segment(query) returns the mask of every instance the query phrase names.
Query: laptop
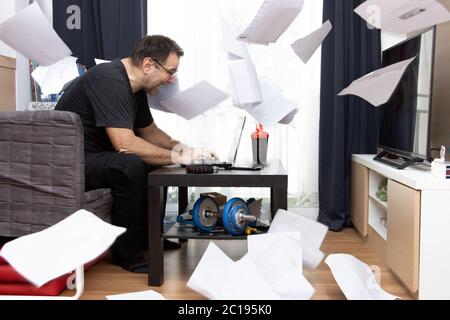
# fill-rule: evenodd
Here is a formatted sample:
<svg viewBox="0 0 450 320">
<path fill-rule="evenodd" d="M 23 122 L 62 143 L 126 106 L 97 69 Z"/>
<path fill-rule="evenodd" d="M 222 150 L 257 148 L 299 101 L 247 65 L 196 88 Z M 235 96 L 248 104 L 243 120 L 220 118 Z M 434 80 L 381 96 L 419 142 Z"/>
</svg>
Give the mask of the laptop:
<svg viewBox="0 0 450 320">
<path fill-rule="evenodd" d="M 206 162 L 202 161 L 198 162 L 194 162 L 194 165 L 205 166 L 212 166 L 222 168 L 226 170 L 256 171 L 261 171 L 264 167 L 264 165 L 254 164 L 245 164 L 241 165 L 236 164 L 237 157 L 243 134 L 247 118 L 243 117 L 234 131 L 234 137 L 232 143 L 230 147 L 229 156 L 229 162 L 213 161 L 214 162 L 208 161 Z"/>
</svg>

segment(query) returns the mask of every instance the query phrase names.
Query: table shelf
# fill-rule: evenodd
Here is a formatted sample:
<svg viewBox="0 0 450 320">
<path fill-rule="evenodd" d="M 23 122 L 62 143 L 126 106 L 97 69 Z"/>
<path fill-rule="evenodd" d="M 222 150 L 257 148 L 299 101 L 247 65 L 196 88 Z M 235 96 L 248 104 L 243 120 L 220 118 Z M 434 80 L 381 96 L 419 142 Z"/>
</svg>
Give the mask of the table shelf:
<svg viewBox="0 0 450 320">
<path fill-rule="evenodd" d="M 248 236 L 233 236 L 223 231 L 219 232 L 209 233 L 211 234 L 204 233 L 199 231 L 193 227 L 189 226 L 181 226 L 178 222 L 175 225 L 162 235 L 163 238 L 168 239 L 179 239 L 186 240 L 190 239 L 211 240 L 246 240 Z"/>
</svg>

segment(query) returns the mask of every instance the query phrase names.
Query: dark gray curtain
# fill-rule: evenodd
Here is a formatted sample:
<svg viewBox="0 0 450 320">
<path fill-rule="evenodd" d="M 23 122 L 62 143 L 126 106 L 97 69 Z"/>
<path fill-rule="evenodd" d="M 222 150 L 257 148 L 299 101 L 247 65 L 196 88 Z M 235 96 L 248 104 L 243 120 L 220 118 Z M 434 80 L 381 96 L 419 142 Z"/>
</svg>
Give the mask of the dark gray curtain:
<svg viewBox="0 0 450 320">
<path fill-rule="evenodd" d="M 339 231 L 345 227 L 351 227 L 350 197 L 351 183 L 351 154 L 367 154 L 376 153 L 377 141 L 377 110 L 360 98 L 353 96 L 347 96 L 341 97 L 336 95 L 356 79 L 381 67 L 381 37 L 379 31 L 369 29 L 365 21 L 352 11 L 365 0 L 324 0 L 324 21 L 330 20 L 333 26 L 333 31 L 322 45 L 321 114 L 320 118 L 319 159 L 319 188 L 320 206 L 319 221 L 327 225 L 332 231 Z"/>
<path fill-rule="evenodd" d="M 130 54 L 135 44 L 147 34 L 147 0 L 53 0 L 53 22 L 55 30 L 70 48 L 73 52 L 73 55 L 79 58 L 79 62 L 89 67 L 95 65 L 94 58 L 109 60 L 126 57 Z M 77 28 L 76 24 L 78 18 L 77 14 L 77 6 L 80 10 L 81 23 Z"/>
</svg>

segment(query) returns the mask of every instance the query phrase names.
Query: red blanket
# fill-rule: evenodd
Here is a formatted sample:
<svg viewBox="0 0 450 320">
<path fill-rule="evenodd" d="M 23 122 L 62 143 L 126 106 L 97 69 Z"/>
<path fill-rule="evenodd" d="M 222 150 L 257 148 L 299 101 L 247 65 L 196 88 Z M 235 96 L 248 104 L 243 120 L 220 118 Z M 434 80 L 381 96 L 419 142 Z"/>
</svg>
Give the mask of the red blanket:
<svg viewBox="0 0 450 320">
<path fill-rule="evenodd" d="M 67 280 L 71 274 L 67 274 L 51 281 L 40 288 L 37 288 L 25 279 L 7 263 L 4 259 L 0 257 L 0 295 L 19 295 L 42 296 L 59 296 L 67 287 Z M 84 266 L 85 272 L 102 260 L 107 254 L 106 252 L 93 261 Z"/>
</svg>

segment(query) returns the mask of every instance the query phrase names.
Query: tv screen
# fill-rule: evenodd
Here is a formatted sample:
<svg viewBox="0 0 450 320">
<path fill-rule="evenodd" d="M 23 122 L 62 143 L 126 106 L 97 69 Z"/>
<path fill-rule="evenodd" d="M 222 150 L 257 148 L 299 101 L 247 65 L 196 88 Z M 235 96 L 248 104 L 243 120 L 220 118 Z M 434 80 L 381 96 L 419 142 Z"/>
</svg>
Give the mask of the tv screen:
<svg viewBox="0 0 450 320">
<path fill-rule="evenodd" d="M 430 155 L 429 146 L 429 137 L 431 113 L 432 86 L 434 55 L 435 30 L 432 29 L 384 51 L 383 56 L 383 67 L 411 58 L 417 57 L 409 66 L 390 100 L 381 107 L 381 118 L 379 134 L 379 145 L 385 151 L 398 155 L 428 160 Z"/>
</svg>

